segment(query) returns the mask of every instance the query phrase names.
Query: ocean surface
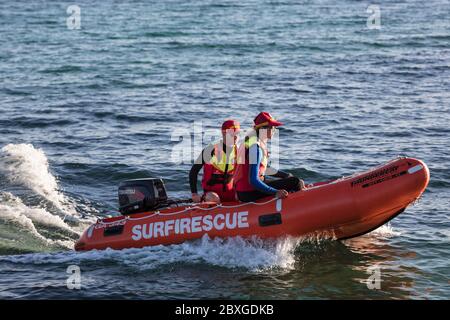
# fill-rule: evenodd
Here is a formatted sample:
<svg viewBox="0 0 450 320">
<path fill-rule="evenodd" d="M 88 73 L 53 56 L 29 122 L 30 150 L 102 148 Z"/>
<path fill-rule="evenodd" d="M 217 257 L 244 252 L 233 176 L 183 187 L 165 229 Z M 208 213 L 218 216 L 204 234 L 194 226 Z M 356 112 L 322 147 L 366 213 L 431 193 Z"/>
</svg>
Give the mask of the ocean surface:
<svg viewBox="0 0 450 320">
<path fill-rule="evenodd" d="M 258 299 L 450 299 L 450 159 L 450 1 L 444 0 L 377 1 L 380 11 L 379 29 L 366 21 L 373 14 L 367 1 L 232 0 L 96 1 L 74 1 L 0 1 L 0 299 L 179 299 L 183 298 Z M 288 238 L 270 241 L 234 239 L 204 239 L 179 245 L 117 251 L 112 250 L 75 253 L 72 246 L 83 230 L 98 217 L 118 214 L 117 187 L 122 180 L 147 177 L 162 177 L 172 197 L 189 197 L 188 174 L 191 162 L 175 163 L 172 158 L 179 131 L 193 136 L 194 122 L 215 133 L 224 119 L 236 118 L 248 129 L 256 113 L 267 110 L 286 125 L 279 131 L 280 167 L 304 179 L 307 183 L 337 178 L 367 169 L 401 155 L 423 159 L 431 171 L 430 185 L 420 200 L 388 224 L 367 235 L 345 242 Z M 80 267 L 81 289 L 67 288 L 68 266 Z M 380 289 L 368 289 L 367 280 L 373 267 L 380 269 Z M 76 17 L 68 20 L 72 3 L 80 8 L 79 30 Z"/>
</svg>

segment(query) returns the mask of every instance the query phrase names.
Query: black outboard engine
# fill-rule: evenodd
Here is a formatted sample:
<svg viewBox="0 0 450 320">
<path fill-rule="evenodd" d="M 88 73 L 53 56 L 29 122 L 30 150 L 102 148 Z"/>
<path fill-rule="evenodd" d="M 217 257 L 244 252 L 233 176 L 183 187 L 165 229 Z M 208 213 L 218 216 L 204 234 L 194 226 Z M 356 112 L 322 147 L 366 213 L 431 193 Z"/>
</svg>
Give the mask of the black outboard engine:
<svg viewBox="0 0 450 320">
<path fill-rule="evenodd" d="M 118 191 L 119 203 L 119 210 L 121 214 L 126 215 L 142 212 L 155 210 L 161 207 L 167 206 L 168 199 L 164 183 L 162 179 L 154 178 L 148 178 L 146 179 L 142 179 L 128 180 L 120 183 Z"/>
</svg>

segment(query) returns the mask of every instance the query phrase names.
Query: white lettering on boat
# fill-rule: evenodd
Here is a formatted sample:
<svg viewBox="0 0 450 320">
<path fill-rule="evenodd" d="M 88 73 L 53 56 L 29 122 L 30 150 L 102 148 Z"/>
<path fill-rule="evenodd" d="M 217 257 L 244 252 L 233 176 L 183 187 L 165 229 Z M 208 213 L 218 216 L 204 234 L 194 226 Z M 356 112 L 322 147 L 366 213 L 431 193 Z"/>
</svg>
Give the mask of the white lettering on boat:
<svg viewBox="0 0 450 320">
<path fill-rule="evenodd" d="M 420 165 L 417 165 L 408 169 L 408 173 L 411 174 L 412 174 L 419 171 L 423 169 L 423 166 L 419 164 Z"/>
<path fill-rule="evenodd" d="M 143 239 L 148 239 L 162 237 L 167 237 L 171 235 L 196 233 L 203 232 L 207 232 L 213 230 L 222 230 L 225 228 L 230 230 L 238 228 L 249 228 L 248 217 L 248 211 L 243 211 L 239 212 L 211 215 L 197 216 L 190 218 L 175 219 L 135 225 L 132 229 L 132 239 L 136 241 Z"/>
</svg>

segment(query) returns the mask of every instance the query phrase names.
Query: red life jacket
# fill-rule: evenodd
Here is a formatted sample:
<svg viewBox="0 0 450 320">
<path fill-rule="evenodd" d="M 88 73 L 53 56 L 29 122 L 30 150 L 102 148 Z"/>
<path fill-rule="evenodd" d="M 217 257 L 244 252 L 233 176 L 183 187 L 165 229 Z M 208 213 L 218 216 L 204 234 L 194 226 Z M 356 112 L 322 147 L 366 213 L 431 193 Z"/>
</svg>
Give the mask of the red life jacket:
<svg viewBox="0 0 450 320">
<path fill-rule="evenodd" d="M 256 190 L 250 182 L 249 174 L 250 170 L 250 160 L 249 151 L 251 146 L 255 144 L 262 148 L 263 152 L 263 158 L 261 161 L 259 169 L 259 176 L 261 180 L 264 180 L 264 176 L 267 168 L 268 160 L 268 153 L 267 146 L 262 142 L 257 139 L 258 138 L 253 136 L 251 137 L 247 137 L 244 143 L 239 147 L 238 154 L 238 163 L 236 168 L 234 180 L 235 186 L 235 190 L 239 192 L 247 192 Z M 256 159 L 251 159 L 252 161 L 256 161 Z"/>
<path fill-rule="evenodd" d="M 235 195 L 233 179 L 235 170 L 237 150 L 236 146 L 234 144 L 232 152 L 227 156 L 223 150 L 223 142 L 221 141 L 214 145 L 214 152 L 211 158 L 203 167 L 203 172 L 202 187 L 205 193 L 211 191 L 217 193 L 223 202 L 235 201 Z"/>
</svg>

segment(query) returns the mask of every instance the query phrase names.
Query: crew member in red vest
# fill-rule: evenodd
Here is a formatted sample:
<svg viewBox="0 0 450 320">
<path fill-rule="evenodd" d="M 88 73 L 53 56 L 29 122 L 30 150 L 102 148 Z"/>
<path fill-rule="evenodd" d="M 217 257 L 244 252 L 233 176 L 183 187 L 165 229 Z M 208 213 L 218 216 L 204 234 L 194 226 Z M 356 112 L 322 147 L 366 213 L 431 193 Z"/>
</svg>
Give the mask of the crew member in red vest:
<svg viewBox="0 0 450 320">
<path fill-rule="evenodd" d="M 254 131 L 245 138 L 238 151 L 237 165 L 234 179 L 237 197 L 240 201 L 247 202 L 252 202 L 259 199 L 273 195 L 279 198 L 284 198 L 288 197 L 289 192 L 301 191 L 304 187 L 304 182 L 291 174 L 270 168 L 270 175 L 281 179 L 266 181 L 265 175 L 269 175 L 268 168 L 269 155 L 267 146 L 268 140 L 272 139 L 276 127 L 280 126 L 283 124 L 276 120 L 268 112 L 261 112 L 254 120 Z"/>
<path fill-rule="evenodd" d="M 240 128 L 239 122 L 232 120 L 227 120 L 222 125 L 222 139 L 216 143 L 211 144 L 205 148 L 195 162 L 190 171 L 189 180 L 192 197 L 193 202 L 197 203 L 203 200 L 206 201 L 223 202 L 227 202 L 236 201 L 233 180 L 236 162 L 237 149 L 236 145 Z M 203 173 L 202 186 L 204 193 L 202 196 L 198 194 L 197 185 L 198 174 L 203 167 Z"/>
</svg>

